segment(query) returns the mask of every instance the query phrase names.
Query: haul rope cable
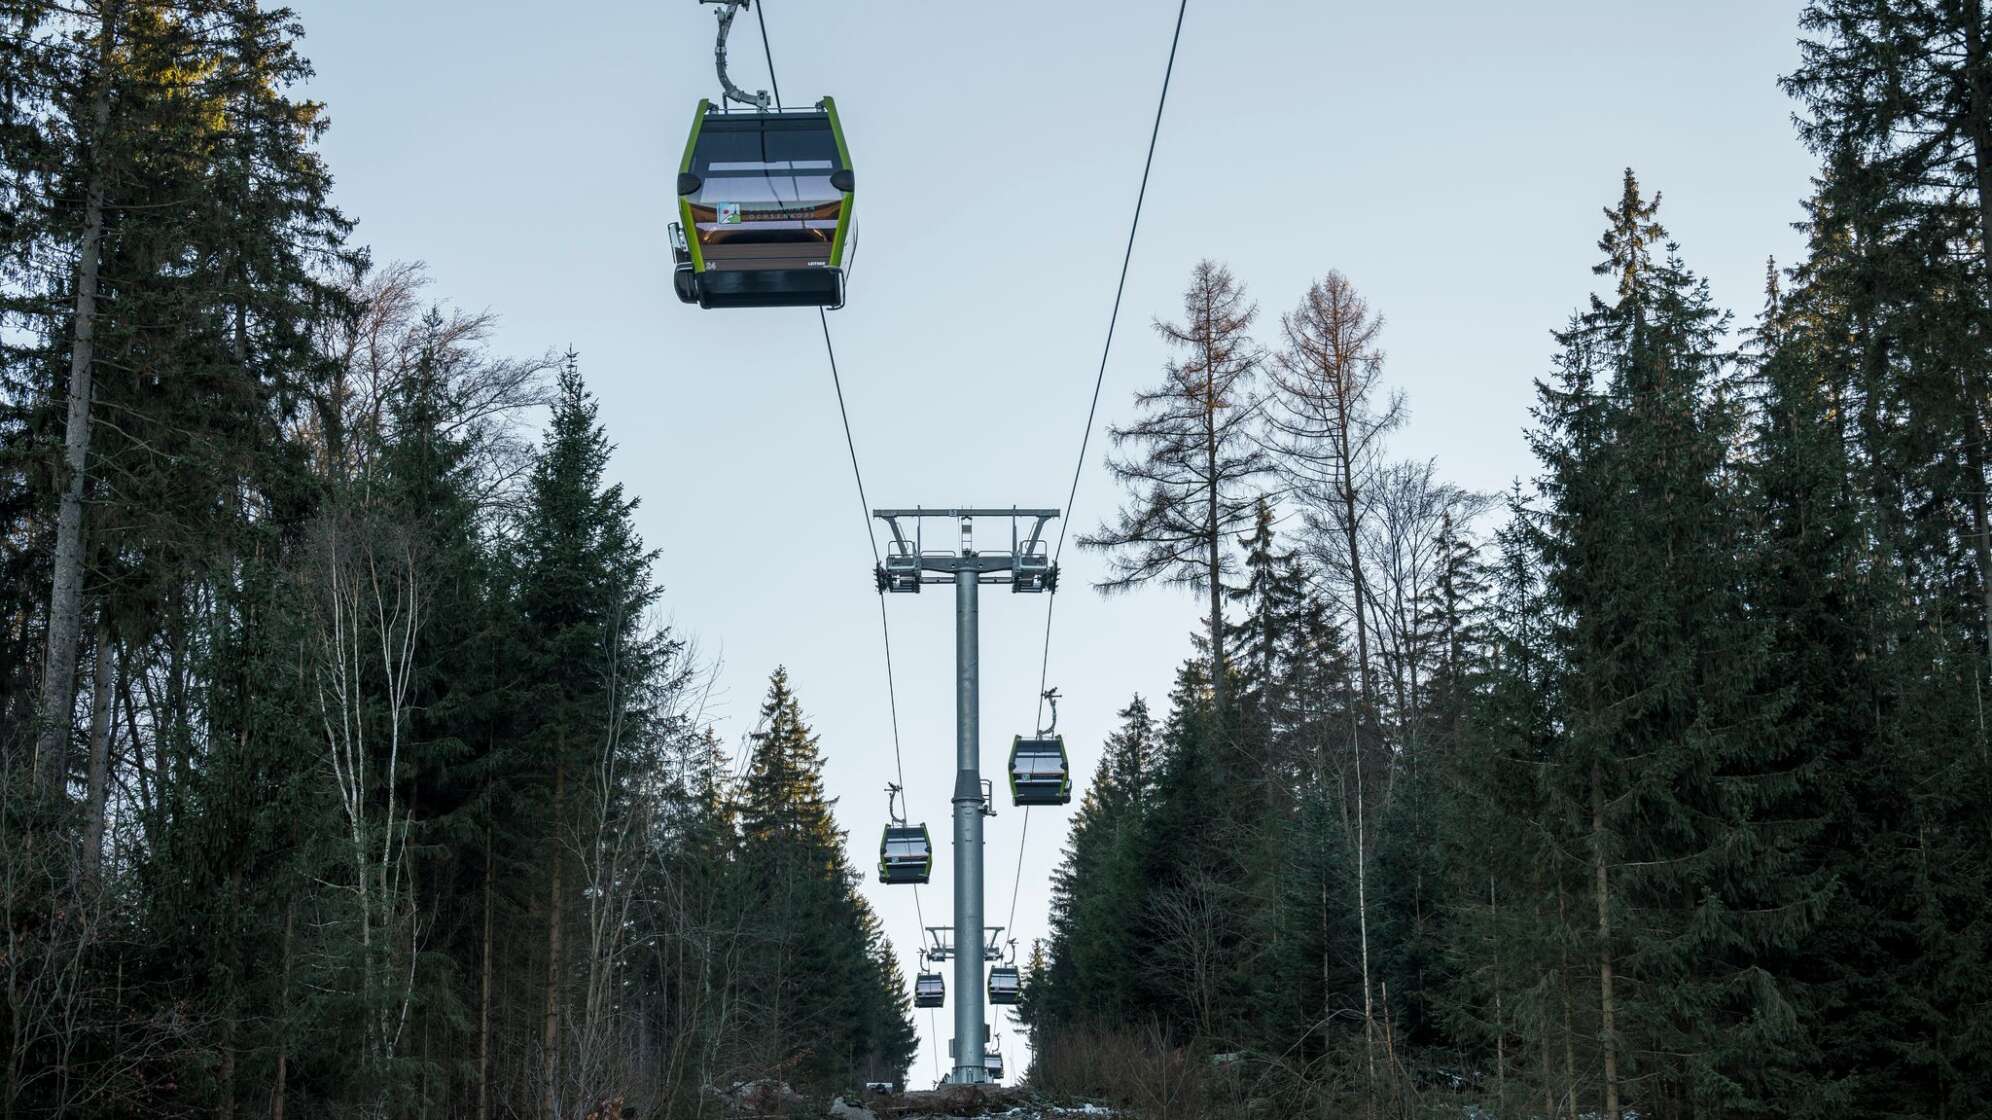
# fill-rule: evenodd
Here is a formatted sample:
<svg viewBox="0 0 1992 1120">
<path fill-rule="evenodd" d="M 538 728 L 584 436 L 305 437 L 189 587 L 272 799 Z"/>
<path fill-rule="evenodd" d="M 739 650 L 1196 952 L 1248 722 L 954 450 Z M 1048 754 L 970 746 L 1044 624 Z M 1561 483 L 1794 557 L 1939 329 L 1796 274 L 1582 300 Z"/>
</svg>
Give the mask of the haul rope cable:
<svg viewBox="0 0 1992 1120">
<path fill-rule="evenodd" d="M 861 512 L 876 566 L 880 559 L 861 472 L 841 384 L 841 380 L 825 313 L 819 308 L 819 315 L 848 449 L 861 504 Z M 888 615 L 884 597 L 881 593 L 878 602 L 884 653 L 896 774 L 902 790 L 906 788 L 897 713 L 895 676 L 891 648 Z M 914 883 L 913 893 L 919 930 L 916 943 L 923 944 L 926 929 L 919 885 Z M 937 1030 L 932 1011 L 929 1007 L 930 1032 Z M 932 1054 L 938 1078 L 938 1044 Z"/>
<path fill-rule="evenodd" d="M 1054 567 L 1062 553 L 1066 532 L 1072 523 L 1072 512 L 1110 356 L 1154 159 L 1186 13 L 1188 0 L 1180 0 L 1164 77 L 1154 117 L 1142 175 L 1134 209 L 1087 418 L 1053 557 Z M 1054 595 L 1047 598 L 1037 713 L 1039 727 L 1042 721 L 1054 608 L 1058 597 Z M 1030 807 L 1026 806 L 1016 872 L 1014 876 L 1009 929 L 1014 933 L 1014 921 L 1028 829 Z"/>
<path fill-rule="evenodd" d="M 1164 77 L 1153 122 L 1142 175 L 1095 382 L 1058 539 L 1053 555 L 1054 567 L 1061 556 L 1074 505 L 1114 339 L 1153 162 L 1180 41 L 1188 0 L 1180 0 Z M 1026 806 L 1021 830 L 1007 929 L 1014 934 L 1023 863 L 1026 855 L 1031 806 Z M 1036 726 L 1041 726 L 1046 688 L 1053 613 L 1057 597 L 1048 597 L 1042 650 Z"/>
<path fill-rule="evenodd" d="M 819 317 L 848 450 L 859 495 L 867 539 L 877 566 L 880 557 L 837 364 L 825 312 L 819 307 Z M 907 788 L 904 776 L 888 615 L 882 594 L 879 605 L 896 773 L 901 789 Z M 755 11 L 772 88 L 778 108 L 782 102 L 765 21 L 765 0 Z M 912 885 L 919 930 L 915 940 L 917 945 L 923 945 L 926 927 L 918 883 Z M 929 1008 L 930 1035 L 937 1040 L 932 1054 L 937 1078 L 939 1076 L 937 1027 L 931 1007 Z"/>
<path fill-rule="evenodd" d="M 1085 425 L 1053 557 L 1054 567 L 1061 556 L 1092 432 L 1118 322 L 1147 191 L 1187 9 L 1188 0 L 1180 0 L 1136 200 Z M 865 519 L 867 537 L 877 563 L 878 552 L 859 466 L 825 315 L 819 307 L 819 312 L 845 433 Z M 887 615 L 881 596 L 880 609 L 892 719 L 896 767 L 904 787 Z M 1041 723 L 1056 595 L 1047 600 L 1045 631 L 1042 647 L 1038 709 L 1038 718 Z M 1031 807 L 1026 805 L 1007 927 L 1013 931 L 1026 846 Z M 765 0 L 756 13 L 772 87 L 778 107 L 782 103 L 765 22 Z M 924 920 L 916 884 L 915 889 L 916 913 L 924 931 Z M 930 1008 L 930 1031 L 933 1017 Z"/>
</svg>

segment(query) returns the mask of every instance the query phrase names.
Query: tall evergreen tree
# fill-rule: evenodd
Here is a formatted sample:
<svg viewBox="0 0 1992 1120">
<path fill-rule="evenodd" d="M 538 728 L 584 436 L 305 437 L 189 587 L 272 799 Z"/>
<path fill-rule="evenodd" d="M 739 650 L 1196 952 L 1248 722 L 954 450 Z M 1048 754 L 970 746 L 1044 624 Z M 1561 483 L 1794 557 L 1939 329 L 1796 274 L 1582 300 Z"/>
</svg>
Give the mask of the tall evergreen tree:
<svg viewBox="0 0 1992 1120">
<path fill-rule="evenodd" d="M 533 745 L 544 801 L 536 868 L 546 884 L 543 1025 L 540 1038 L 542 1107 L 549 1120 L 563 1111 L 562 1027 L 574 948 L 569 938 L 576 916 L 568 904 L 579 872 L 573 865 L 574 839 L 589 833 L 591 807 L 577 787 L 592 754 L 623 725 L 637 721 L 643 696 L 630 687 L 651 675 L 661 652 L 644 630 L 644 614 L 660 594 L 649 573 L 655 553 L 646 550 L 633 525 L 637 500 L 604 479 L 612 449 L 572 354 L 559 378 L 558 397 L 529 485 L 529 503 L 519 528 L 519 601 L 522 620 L 523 702 L 531 717 L 519 730 Z"/>
<path fill-rule="evenodd" d="M 1236 705 L 1220 706 L 1204 660 L 1198 657 L 1179 668 L 1168 717 L 1160 729 L 1153 790 L 1142 818 L 1136 866 L 1141 902 L 1134 911 L 1141 926 L 1143 1010 L 1184 1040 L 1215 1041 L 1240 1039 L 1251 1010 L 1253 869 L 1260 842 L 1263 804 L 1251 761 L 1260 754 L 1244 735 Z"/>
<path fill-rule="evenodd" d="M 1547 818 L 1583 822 L 1564 839 L 1557 858 L 1585 863 L 1593 924 L 1582 941 L 1595 973 L 1604 1110 L 1621 1116 L 1632 1084 L 1646 1104 L 1698 1115 L 1736 1115 L 1775 1108 L 1774 1081 L 1791 1062 L 1795 1031 L 1787 995 L 1762 966 L 1765 953 L 1790 943 L 1809 921 L 1824 884 L 1796 874 L 1804 775 L 1765 673 L 1769 636 L 1745 607 L 1741 561 L 1751 542 L 1728 511 L 1745 498 L 1728 461 L 1738 423 L 1719 340 L 1724 321 L 1657 221 L 1658 199 L 1646 200 L 1629 170 L 1619 204 L 1609 210 L 1597 273 L 1614 283 L 1562 332 L 1557 384 L 1543 387 L 1533 445 L 1543 464 L 1547 514 L 1539 540 L 1556 629 L 1560 736 L 1546 770 Z"/>
<path fill-rule="evenodd" d="M 804 1082 L 822 1088 L 844 1087 L 866 1079 L 867 1073 L 890 1071 L 887 1081 L 901 1080 L 914 1053 L 908 996 L 875 917 L 857 893 L 857 874 L 845 856 L 844 833 L 836 825 L 823 787 L 820 743 L 806 722 L 784 669 L 772 675 L 747 773 L 739 792 L 740 841 L 731 890 L 748 931 L 750 956 L 739 980 L 750 1060 L 765 1070 L 795 1070 Z"/>
<path fill-rule="evenodd" d="M 1446 774 L 1440 834 L 1451 912 L 1446 927 L 1448 987 L 1444 1003 L 1452 1039 L 1466 1052 L 1489 1062 L 1497 1106 L 1540 1100 L 1544 1117 L 1577 1109 L 1577 986 L 1567 932 L 1568 898 L 1580 896 L 1580 868 L 1561 858 L 1543 817 L 1543 784 L 1557 740 L 1556 614 L 1545 590 L 1535 511 L 1517 483 L 1507 498 L 1505 523 L 1494 535 L 1494 556 L 1488 572 L 1486 680 Z"/>
<path fill-rule="evenodd" d="M 1992 396 L 1992 236 L 1992 31 L 1981 3 L 1949 0 L 1812 0 L 1801 14 L 1803 63 L 1783 84 L 1808 110 L 1800 120 L 1800 135 L 1830 164 L 1821 203 L 1852 215 L 1898 249 L 1891 284 L 1895 316 L 1910 321 L 1891 341 L 1910 359 L 1896 370 L 1896 394 L 1915 411 L 1930 486 L 1944 493 L 1972 543 L 1978 596 L 1972 607 L 1981 647 L 1992 654 L 1992 520 L 1986 499 L 1987 402 Z"/>
<path fill-rule="evenodd" d="M 1145 702 L 1137 695 L 1119 714 L 1120 726 L 1104 741 L 1100 762 L 1071 823 L 1067 849 L 1052 876 L 1048 963 L 1035 982 L 1030 1021 L 1039 1048 L 1050 1045 L 1062 1028 L 1126 1021 L 1139 1003 L 1137 912 L 1142 889 L 1137 863 L 1142 821 L 1155 779 L 1158 730 Z"/>
<path fill-rule="evenodd" d="M 1809 257 L 1799 268 L 1767 370 L 1767 405 L 1783 410 L 1777 514 L 1800 502 L 1811 514 L 1801 533 L 1785 525 L 1779 551 L 1846 551 L 1844 591 L 1817 574 L 1775 597 L 1798 633 L 1815 633 L 1829 655 L 1834 635 L 1821 611 L 1843 608 L 1862 642 L 1852 665 L 1826 676 L 1805 651 L 1788 650 L 1828 752 L 1845 787 L 1828 797 L 1827 853 L 1859 849 L 1860 871 L 1839 866 L 1843 898 L 1824 927 L 1850 961 L 1872 961 L 1868 971 L 1820 978 L 1825 1076 L 1847 1097 L 1899 1115 L 1966 1114 L 1992 1107 L 1992 1088 L 1962 1053 L 1987 1035 L 1983 923 L 1974 900 L 1992 889 L 1992 833 L 1980 808 L 1992 789 L 1983 701 L 1992 651 L 1992 521 L 1987 512 L 1988 339 L 1992 339 L 1992 100 L 1986 76 L 1992 60 L 1983 5 L 1922 0 L 1815 0 L 1803 12 L 1802 64 L 1784 83 L 1803 108 L 1799 131 L 1824 164 L 1808 213 Z M 1821 425 L 1844 441 L 1845 461 L 1808 448 L 1808 433 Z M 1881 1091 L 1867 1045 L 1886 1037 L 1893 1094 Z M 1843 719 L 1860 729 L 1854 745 L 1836 745 Z M 1830 498 L 1822 475 L 1845 472 Z"/>
<path fill-rule="evenodd" d="M 1293 647 L 1292 632 L 1306 596 L 1306 579 L 1295 550 L 1280 550 L 1275 540 L 1273 507 L 1263 495 L 1256 505 L 1252 533 L 1241 539 L 1244 584 L 1227 590 L 1227 598 L 1242 608 L 1242 618 L 1227 626 L 1229 647 L 1236 651 L 1235 666 L 1241 705 L 1249 710 L 1244 719 L 1268 745 L 1278 730 L 1275 722 L 1287 703 L 1283 686 L 1287 684 Z"/>
</svg>

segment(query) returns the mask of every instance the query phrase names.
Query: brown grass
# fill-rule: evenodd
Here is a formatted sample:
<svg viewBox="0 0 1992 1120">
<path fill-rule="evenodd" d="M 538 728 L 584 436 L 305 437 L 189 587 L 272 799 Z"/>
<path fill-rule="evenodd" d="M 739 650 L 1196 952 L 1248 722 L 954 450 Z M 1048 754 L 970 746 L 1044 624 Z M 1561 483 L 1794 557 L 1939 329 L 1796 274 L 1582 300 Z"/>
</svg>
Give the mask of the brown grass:
<svg viewBox="0 0 1992 1120">
<path fill-rule="evenodd" d="M 1195 1048 L 1171 1045 L 1159 1028 L 1074 1031 L 1036 1052 L 1031 1078 L 1033 1087 L 1059 1101 L 1089 1100 L 1136 1111 L 1143 1120 L 1211 1120 L 1242 1115 L 1236 1100 L 1223 1091 L 1208 1055 Z"/>
</svg>

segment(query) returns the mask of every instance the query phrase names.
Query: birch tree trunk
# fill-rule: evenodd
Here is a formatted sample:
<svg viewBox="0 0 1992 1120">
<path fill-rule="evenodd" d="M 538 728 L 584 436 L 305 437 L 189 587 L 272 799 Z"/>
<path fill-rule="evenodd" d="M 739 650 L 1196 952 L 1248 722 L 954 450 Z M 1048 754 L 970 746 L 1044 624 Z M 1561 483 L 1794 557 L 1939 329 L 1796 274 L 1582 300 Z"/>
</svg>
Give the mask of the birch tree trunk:
<svg viewBox="0 0 1992 1120">
<path fill-rule="evenodd" d="M 1570 981 L 1572 969 L 1567 950 L 1559 943 L 1556 988 L 1561 1007 L 1564 1072 L 1563 1098 L 1567 1120 L 1578 1120 L 1578 1085 L 1575 1054 L 1575 1033 Z M 1572 930 L 1567 914 L 1564 887 L 1559 876 L 1556 887 L 1558 910 L 1558 929 L 1568 932 Z"/>
<path fill-rule="evenodd" d="M 587 959 L 585 992 L 579 1021 L 568 1028 L 569 1074 L 587 1095 L 619 1088 L 627 1094 L 636 1088 L 630 1058 L 640 1052 L 631 1039 L 627 1002 L 617 996 L 632 927 L 639 840 L 646 826 L 642 805 L 619 805 L 617 794 L 630 783 L 624 750 L 625 654 L 620 638 L 610 637 L 605 655 L 605 730 L 593 769 L 585 820 L 576 830 L 578 863 L 586 878 Z"/>
<path fill-rule="evenodd" d="M 1337 412 L 1337 433 L 1332 445 L 1336 449 L 1341 519 L 1347 551 L 1358 649 L 1357 666 L 1359 711 L 1352 723 L 1352 750 L 1355 772 L 1356 820 L 1356 865 L 1366 1065 L 1367 1069 L 1366 1116 L 1374 1117 L 1377 1089 L 1375 1024 L 1367 915 L 1367 858 L 1365 750 L 1377 734 L 1367 624 L 1367 586 L 1360 544 L 1360 503 L 1355 481 L 1357 466 L 1351 430 L 1351 414 L 1358 404 L 1349 396 L 1350 384 L 1345 377 L 1337 377 L 1332 389 L 1340 398 Z M 1349 354 L 1336 358 L 1337 368 L 1347 368 L 1355 359 Z"/>
<path fill-rule="evenodd" d="M 353 900 L 365 1034 L 362 1046 L 369 1082 L 376 1088 L 370 1106 L 373 1115 L 386 1115 L 394 1088 L 392 1076 L 414 1000 L 420 924 L 407 862 L 412 808 L 401 806 L 398 791 L 402 747 L 415 679 L 416 653 L 424 620 L 420 565 L 404 533 L 362 511 L 335 514 L 318 532 L 320 612 L 314 637 L 317 647 L 316 687 L 322 730 L 345 829 L 352 879 L 344 888 Z M 378 681 L 380 695 L 369 694 Z"/>
</svg>

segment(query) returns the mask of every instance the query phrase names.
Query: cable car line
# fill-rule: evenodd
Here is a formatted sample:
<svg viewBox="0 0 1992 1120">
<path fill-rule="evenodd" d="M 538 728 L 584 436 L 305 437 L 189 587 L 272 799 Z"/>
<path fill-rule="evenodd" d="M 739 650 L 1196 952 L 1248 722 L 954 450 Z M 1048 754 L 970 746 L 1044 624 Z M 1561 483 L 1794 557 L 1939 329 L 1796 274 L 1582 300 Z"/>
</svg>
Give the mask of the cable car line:
<svg viewBox="0 0 1992 1120">
<path fill-rule="evenodd" d="M 1008 920 L 1004 929 L 1013 931 L 1021 881 L 1021 873 L 1026 847 L 1030 817 L 1030 806 L 1026 806 L 1019 842 L 1017 867 L 1013 877 L 1013 891 Z"/>
<path fill-rule="evenodd" d="M 1168 95 L 1172 82 L 1188 0 L 1180 0 L 1164 76 L 1152 125 L 1150 138 L 1108 324 L 1078 455 L 1076 459 L 1053 560 L 1057 564 L 1073 517 L 1077 487 L 1082 474 L 1113 343 L 1137 237 Z M 1048 678 L 1049 649 L 1056 596 L 1048 597 L 1041 664 L 1037 717 L 1041 722 L 1043 713 L 1043 695 Z"/>
<path fill-rule="evenodd" d="M 1061 555 L 1067 532 L 1073 521 L 1072 512 L 1087 453 L 1113 345 L 1154 160 L 1186 15 L 1188 0 L 1180 0 L 1141 177 L 1126 243 L 1082 439 L 1072 476 L 1053 559 L 1055 565 Z M 1041 656 L 1037 725 L 1041 727 L 1047 688 L 1049 655 L 1056 596 L 1048 596 Z M 1030 806 L 1026 805 L 1019 843 L 1017 867 L 1013 877 L 1013 893 L 1008 928 L 1013 931 L 1030 818 Z"/>
<path fill-rule="evenodd" d="M 833 343 L 827 324 L 827 315 L 819 308 L 819 317 L 853 473 L 859 495 L 867 539 L 876 565 L 880 558 L 868 501 L 857 454 Z M 889 707 L 897 786 L 902 792 L 906 786 L 896 698 L 896 674 L 892 654 L 888 614 L 883 597 L 879 596 L 879 611 L 888 690 Z M 913 882 L 914 900 L 922 937 L 926 927 L 918 882 Z"/>
<path fill-rule="evenodd" d="M 841 374 L 824 308 L 818 307 L 819 321 L 854 479 L 860 500 L 860 515 L 865 527 L 865 534 L 876 566 L 880 559 L 869 503 L 849 418 L 847 402 L 841 383 Z M 896 674 L 892 654 L 888 613 L 882 595 L 878 602 L 888 691 L 889 711 L 898 788 L 905 789 L 904 767 L 896 697 Z M 765 0 L 756 10 L 757 20 L 777 107 L 782 102 L 765 21 Z M 916 882 L 912 891 L 921 938 L 926 926 L 919 886 Z"/>
<path fill-rule="evenodd" d="M 826 312 L 819 307 L 819 317 L 853 474 L 860 498 L 860 512 L 876 567 L 880 557 L 866 493 L 831 335 L 828 328 Z M 896 678 L 885 598 L 881 594 L 878 601 L 888 692 L 890 720 L 898 786 L 903 792 L 905 781 L 896 695 Z M 924 938 L 926 927 L 919 883 L 912 883 L 912 890 L 918 925 L 916 944 Z M 936 1040 L 931 1051 L 937 1081 L 940 1076 L 937 1025 L 932 1007 L 928 1009 L 930 1038 Z M 771 84 L 773 71 L 770 57 Z"/>
<path fill-rule="evenodd" d="M 754 9 L 761 38 L 776 111 L 780 111 L 783 105 L 778 79 L 772 57 L 771 45 L 765 22 L 765 0 Z M 791 186 L 795 196 L 793 200 L 796 204 L 801 205 L 801 184 L 791 165 Z M 763 145 L 765 149 L 767 139 L 763 136 Z M 781 200 L 777 191 L 777 202 Z"/>
<path fill-rule="evenodd" d="M 1163 83 L 1156 109 L 1139 189 L 1127 240 L 1108 327 L 1077 460 L 1061 525 L 1058 544 L 1054 552 L 1054 563 L 1061 552 L 1067 530 L 1072 522 L 1071 512 L 1095 420 L 1105 374 L 1109 359 L 1151 173 L 1184 22 L 1188 0 L 1180 1 Z"/>
<path fill-rule="evenodd" d="M 846 274 L 844 242 L 851 223 L 852 164 L 833 100 L 826 97 L 811 111 L 784 112 L 763 6 L 755 11 L 773 96 L 772 113 L 768 93 L 746 94 L 735 86 L 726 72 L 726 39 L 734 17 L 753 0 L 699 0 L 721 6 L 716 58 L 723 93 L 720 107 L 701 101 L 677 180 L 682 226 L 673 223 L 674 285 L 681 299 L 707 308 L 816 305 L 875 571 L 883 567 L 825 308 L 843 306 Z M 1069 803 L 1072 768 L 1061 737 L 1042 727 L 1044 703 L 1051 699 L 1056 724 L 1055 694 L 1046 690 L 1055 596 L 1047 604 L 1041 655 L 1038 718 L 1032 738 L 1014 738 L 1009 767 L 1013 803 L 1025 809 L 1007 926 L 1014 932 L 1032 806 Z M 1084 430 L 1049 571 L 1055 572 L 1068 533 L 1113 346 L 1189 1 L 1180 1 Z M 890 804 L 880 855 L 881 882 L 911 884 L 922 935 L 927 929 L 918 887 L 931 874 L 932 846 L 924 824 L 913 830 Z M 888 613 L 881 594 L 879 606 L 897 783 L 889 788 L 902 797 L 905 783 Z M 1010 959 L 986 974 L 986 991 L 992 1008 L 1020 1001 L 1023 984 L 1012 938 Z M 935 1065 L 939 1073 L 937 1026 L 931 1009 L 940 1003 L 939 975 L 922 972 L 916 977 L 914 1005 L 928 1007 Z M 757 170 L 776 208 L 758 207 L 727 184 L 746 184 Z M 773 180 L 785 168 L 796 198 L 783 200 Z M 737 99 L 759 112 L 728 118 L 724 102 Z M 991 1076 L 1002 1079 L 1001 1050 L 989 1055 Z M 811 171 L 809 191 L 816 197 L 804 201 L 803 170 Z M 825 238 L 825 222 L 834 219 L 835 238 Z"/>
<path fill-rule="evenodd" d="M 860 510 L 868 542 L 876 565 L 880 559 L 870 508 L 860 468 L 839 369 L 825 311 L 819 308 L 819 318 L 848 451 L 860 500 Z M 888 616 L 884 604 L 884 598 L 880 596 L 879 605 L 886 670 L 896 773 L 899 786 L 904 790 L 905 782 L 896 701 L 896 685 L 892 658 Z"/>
<path fill-rule="evenodd" d="M 757 22 L 764 49 L 764 54 L 777 110 L 782 107 L 782 100 L 772 56 L 771 46 L 765 23 L 765 0 L 760 7 L 756 9 Z"/>
<path fill-rule="evenodd" d="M 819 308 L 819 317 L 846 441 L 861 504 L 861 516 L 864 522 L 867 539 L 876 564 L 880 558 L 868 500 L 860 469 L 838 366 L 830 333 L 827 324 L 827 315 Z"/>
<path fill-rule="evenodd" d="M 860 509 L 868 542 L 876 565 L 880 557 L 852 429 L 849 421 L 847 404 L 841 385 L 841 377 L 825 312 L 819 307 L 819 317 L 848 451 L 860 500 Z M 879 596 L 879 611 L 888 690 L 890 721 L 898 786 L 902 791 L 905 787 L 903 757 L 896 699 L 896 675 L 892 655 L 889 622 L 884 597 Z M 926 927 L 918 884 L 914 883 L 914 900 L 922 937 Z"/>
<path fill-rule="evenodd" d="M 824 309 L 818 306 L 819 318 L 854 479 L 860 498 L 860 513 L 876 567 L 880 557 L 845 397 L 841 384 L 841 377 Z M 888 616 L 883 597 L 879 597 L 879 609 L 888 691 L 890 722 L 895 759 L 895 771 L 901 790 L 905 785 L 902 750 L 896 697 L 896 685 Z M 765 21 L 765 3 L 756 12 L 771 84 L 778 108 L 781 97 Z M 934 1066 L 936 1079 L 940 1079 L 938 1027 L 932 1007 L 928 1009 L 930 1039 L 933 1043 L 930 1053 Z M 920 887 L 916 882 L 912 889 L 918 925 L 916 945 L 924 939 L 926 927 Z"/>
</svg>

